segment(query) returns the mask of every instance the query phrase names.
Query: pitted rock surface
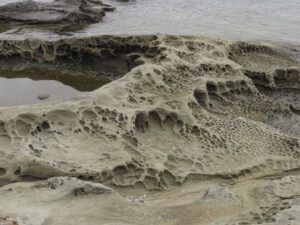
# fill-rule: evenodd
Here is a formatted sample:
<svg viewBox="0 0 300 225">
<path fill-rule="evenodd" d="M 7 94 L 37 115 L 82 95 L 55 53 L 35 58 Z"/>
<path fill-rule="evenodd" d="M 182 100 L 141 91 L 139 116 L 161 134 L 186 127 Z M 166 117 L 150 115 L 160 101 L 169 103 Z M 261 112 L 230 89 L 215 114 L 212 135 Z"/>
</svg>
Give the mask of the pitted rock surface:
<svg viewBox="0 0 300 225">
<path fill-rule="evenodd" d="M 27 220 L 34 224 L 96 224 L 99 220 L 106 224 L 146 224 L 180 224 L 260 224 L 269 223 L 278 224 L 277 220 L 288 220 L 286 213 L 293 213 L 297 220 L 299 180 L 297 176 L 300 166 L 300 138 L 298 104 L 293 99 L 299 99 L 300 79 L 299 62 L 284 51 L 278 46 L 266 43 L 249 43 L 197 37 L 177 36 L 104 36 L 54 41 L 29 40 L 0 42 L 0 64 L 2 70 L 20 71 L 25 70 L 62 69 L 72 73 L 106 75 L 98 72 L 103 60 L 110 61 L 119 68 L 129 68 L 115 70 L 111 77 L 114 81 L 82 97 L 62 103 L 53 103 L 30 106 L 0 108 L 0 180 L 18 183 L 5 185 L 0 188 L 0 200 L 10 204 L 0 205 L 0 216 L 13 216 L 20 223 Z M 81 194 L 77 196 L 59 198 L 59 190 L 43 189 L 36 198 L 32 198 L 32 186 L 28 186 L 28 180 L 34 183 L 56 177 L 76 177 L 80 180 L 104 184 L 122 195 L 109 195 Z M 199 200 L 208 190 L 214 190 L 214 208 Z M 125 198 L 133 193 L 141 197 L 147 191 L 147 199 L 142 206 Z M 14 208 L 16 199 L 20 199 L 20 206 L 31 205 L 25 210 L 15 214 Z M 38 217 L 32 216 L 44 201 L 50 203 L 43 206 Z M 286 93 L 293 95 L 289 104 L 282 100 Z M 56 209 L 59 204 L 67 206 L 63 214 Z M 218 204 L 229 199 L 240 204 Z M 94 186 L 86 192 L 95 193 Z M 291 172 L 295 175 L 285 179 Z M 280 93 L 279 97 L 273 93 Z"/>
</svg>

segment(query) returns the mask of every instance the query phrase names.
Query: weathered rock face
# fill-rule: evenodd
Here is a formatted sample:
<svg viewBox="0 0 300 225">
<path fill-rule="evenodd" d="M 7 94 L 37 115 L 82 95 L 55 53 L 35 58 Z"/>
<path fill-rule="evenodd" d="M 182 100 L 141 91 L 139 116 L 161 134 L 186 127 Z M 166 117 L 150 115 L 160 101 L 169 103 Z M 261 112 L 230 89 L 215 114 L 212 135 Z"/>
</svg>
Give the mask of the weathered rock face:
<svg viewBox="0 0 300 225">
<path fill-rule="evenodd" d="M 114 78 L 120 78 L 81 98 L 58 104 L 48 104 L 0 109 L 0 181 L 18 182 L 0 188 L 0 201 L 10 201 L 10 205 L 0 206 L 0 215 L 9 216 L 15 213 L 13 200 L 22 199 L 24 205 L 28 204 L 33 206 L 15 216 L 21 221 L 26 217 L 33 224 L 96 224 L 100 219 L 105 224 L 145 224 L 145 219 L 151 217 L 148 224 L 232 224 L 253 224 L 274 221 L 275 214 L 292 207 L 298 210 L 295 202 L 282 199 L 285 189 L 278 189 L 277 183 L 258 178 L 300 170 L 299 116 L 296 112 L 298 105 L 292 101 L 287 105 L 266 92 L 289 90 L 298 98 L 300 86 L 299 63 L 276 46 L 268 44 L 255 44 L 191 37 L 161 36 L 128 36 L 120 37 L 105 36 L 80 39 L 69 39 L 50 42 L 35 40 L 0 42 L 0 65 L 2 69 L 20 71 L 24 69 L 63 68 L 67 70 L 91 73 L 99 71 L 102 60 L 122 58 L 131 70 L 123 76 L 118 72 Z M 172 196 L 157 208 L 157 202 L 142 210 L 132 203 L 128 204 L 123 196 L 93 198 L 89 195 L 81 199 L 81 206 L 72 198 L 57 198 L 55 193 L 46 189 L 41 190 L 38 197 L 31 200 L 33 188 L 23 181 L 29 180 L 48 179 L 61 176 L 74 177 L 99 183 L 118 189 L 145 190 L 180 189 L 176 194 L 168 193 Z M 57 217 L 56 203 L 44 206 L 36 222 L 30 216 L 43 201 L 55 202 L 65 205 L 70 201 L 74 204 L 64 213 L 64 218 L 72 218 L 68 221 L 62 220 L 63 216 Z M 297 199 L 299 184 L 296 178 L 291 178 L 286 186 L 294 188 L 292 199 Z M 211 202 L 216 205 L 219 200 L 223 202 L 213 215 L 201 213 L 210 209 Z M 187 187 L 195 201 L 182 194 L 180 185 Z M 199 201 L 207 192 L 213 201 Z M 73 219 L 73 214 L 81 214 L 80 220 Z M 226 201 L 234 202 L 227 210 Z M 280 118 L 283 123 L 276 123 L 273 118 Z M 278 70 L 283 72 L 278 81 Z M 116 211 L 107 210 L 107 204 Z M 279 180 L 280 186 L 287 182 Z M 105 198 L 108 204 L 100 203 Z M 177 203 L 179 197 L 184 203 Z M 221 188 L 225 184 L 232 187 Z M 50 193 L 49 198 L 42 198 Z M 88 222 L 83 218 L 91 218 Z M 294 129 L 289 129 L 291 123 Z"/>
<path fill-rule="evenodd" d="M 287 125 L 291 118 L 297 118 L 294 123 L 299 122 L 298 116 L 286 105 L 261 93 L 247 74 L 248 69 L 243 63 L 256 66 L 271 78 L 280 69 L 286 71 L 293 69 L 293 76 L 287 76 L 280 81 L 287 84 L 293 80 L 293 88 L 299 88 L 299 64 L 282 53 L 275 47 L 260 45 L 250 45 L 249 50 L 246 44 L 188 37 L 156 36 L 120 37 L 105 36 L 83 39 L 69 39 L 52 42 L 42 42 L 37 40 L 15 41 L 0 41 L 0 58 L 1 68 L 19 70 L 26 68 L 63 68 L 73 71 L 97 71 L 102 61 L 122 56 L 133 69 L 122 78 L 91 93 L 89 97 L 59 105 L 46 105 L 1 110 L 1 154 L 4 161 L 1 166 L 1 178 L 13 181 L 22 180 L 22 176 L 46 178 L 56 175 L 70 175 L 123 186 L 143 184 L 148 189 L 158 189 L 181 183 L 190 179 L 206 177 L 218 177 L 237 178 L 247 176 L 258 176 L 280 170 L 291 170 L 299 167 L 299 126 L 295 127 L 294 136 L 283 133 L 272 127 L 272 116 L 281 116 Z M 266 67 L 259 64 L 264 58 Z"/>
<path fill-rule="evenodd" d="M 100 1 L 90 0 L 55 0 L 51 2 L 47 3 L 40 2 L 36 2 L 32 0 L 24 1 L 15 3 L 11 3 L 0 7 L 0 21 L 5 23 L 10 22 L 19 22 L 29 24 L 48 24 L 59 23 L 84 24 L 88 24 L 97 22 L 101 21 L 102 17 L 105 15 L 105 11 L 111 11 L 115 9 L 108 5 L 104 4 Z"/>
</svg>

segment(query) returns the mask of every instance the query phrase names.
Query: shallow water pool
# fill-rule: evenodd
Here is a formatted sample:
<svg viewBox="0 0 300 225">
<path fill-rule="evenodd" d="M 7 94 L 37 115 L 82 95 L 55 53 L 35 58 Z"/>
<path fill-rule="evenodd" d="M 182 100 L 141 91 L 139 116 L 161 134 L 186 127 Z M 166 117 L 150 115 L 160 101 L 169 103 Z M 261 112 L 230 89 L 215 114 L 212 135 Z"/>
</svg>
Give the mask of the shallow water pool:
<svg viewBox="0 0 300 225">
<path fill-rule="evenodd" d="M 4 74 L 0 70 L 0 107 L 20 105 L 25 105 L 36 104 L 46 102 L 62 101 L 77 97 L 83 93 L 93 91 L 112 81 L 109 79 L 97 76 L 71 75 L 64 73 L 60 73 L 56 71 L 42 70 L 35 70 L 31 73 L 22 74 L 22 71 L 14 71 L 8 74 Z"/>
<path fill-rule="evenodd" d="M 28 78 L 12 78 L 14 79 L 2 78 L 0 76 L 0 107 L 7 106 L 22 105 L 35 104 L 45 102 L 53 101 L 64 100 L 76 97 L 83 92 L 79 91 L 72 87 L 53 80 L 41 80 L 35 81 Z"/>
</svg>

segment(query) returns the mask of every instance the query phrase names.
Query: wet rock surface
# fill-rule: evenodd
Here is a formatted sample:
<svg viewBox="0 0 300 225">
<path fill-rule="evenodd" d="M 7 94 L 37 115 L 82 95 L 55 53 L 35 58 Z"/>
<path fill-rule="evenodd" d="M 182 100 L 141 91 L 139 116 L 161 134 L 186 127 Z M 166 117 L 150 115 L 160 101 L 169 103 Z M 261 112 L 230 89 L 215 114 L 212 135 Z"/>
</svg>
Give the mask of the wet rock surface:
<svg viewBox="0 0 300 225">
<path fill-rule="evenodd" d="M 0 201 L 9 203 L 0 205 L 0 217 L 12 217 L 20 224 L 100 224 L 146 224 L 207 224 L 238 225 L 271 223 L 276 224 L 297 224 L 299 210 L 300 126 L 294 126 L 293 132 L 289 132 L 291 121 L 295 124 L 299 123 L 299 115 L 281 100 L 270 96 L 264 90 L 268 88 L 275 92 L 286 87 L 296 91 L 300 88 L 299 62 L 276 45 L 265 43 L 250 43 L 198 37 L 153 35 L 149 36 L 104 36 L 54 41 L 27 40 L 23 41 L 0 41 L 0 65 L 9 70 L 22 70 L 34 67 L 40 69 L 64 68 L 68 71 L 78 71 L 89 74 L 97 73 L 102 62 L 108 59 L 122 59 L 120 65 L 126 65 L 126 73 L 116 73 L 112 75 L 114 81 L 81 98 L 57 104 L 2 108 L 0 116 L 0 180 L 16 183 L 3 185 L 0 189 Z M 282 118 L 281 126 L 274 125 L 274 116 Z M 277 71 L 285 71 L 279 77 Z M 128 201 L 128 199 L 141 199 L 136 201 Z M 59 186 L 62 179 L 65 185 Z"/>
<path fill-rule="evenodd" d="M 27 0 L 14 3 L 10 3 L 0 7 L 0 25 L 5 24 L 12 27 L 21 27 L 25 24 L 30 24 L 34 26 L 39 25 L 49 25 L 49 28 L 54 28 L 58 31 L 62 31 L 79 28 L 83 25 L 94 23 L 101 21 L 106 11 L 114 11 L 113 7 L 102 3 L 101 1 L 95 0 L 54 0 L 51 2 L 38 2 L 31 0 Z"/>
</svg>

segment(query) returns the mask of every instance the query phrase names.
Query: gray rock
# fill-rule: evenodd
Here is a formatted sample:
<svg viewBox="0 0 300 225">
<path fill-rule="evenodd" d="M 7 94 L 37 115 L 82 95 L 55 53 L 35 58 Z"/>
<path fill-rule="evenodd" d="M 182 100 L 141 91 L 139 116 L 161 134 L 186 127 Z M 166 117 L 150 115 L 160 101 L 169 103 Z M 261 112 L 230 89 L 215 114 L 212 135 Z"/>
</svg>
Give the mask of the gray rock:
<svg viewBox="0 0 300 225">
<path fill-rule="evenodd" d="M 217 188 L 212 188 L 208 190 L 202 198 L 203 203 L 204 202 L 223 203 L 228 204 L 226 203 L 236 204 L 240 204 L 241 202 L 241 201 L 237 195 L 228 189 L 223 187 L 215 187 Z"/>
<path fill-rule="evenodd" d="M 55 0 L 51 2 L 44 3 L 31 0 L 27 0 L 15 3 L 11 3 L 0 7 L 0 21 L 5 22 L 5 21 L 16 22 L 28 23 L 32 24 L 37 23 L 56 23 L 87 24 L 92 23 L 99 22 L 105 14 L 105 11 L 111 11 L 115 9 L 108 5 L 104 4 L 100 1 L 94 0 Z"/>
<path fill-rule="evenodd" d="M 48 94 L 41 94 L 36 97 L 40 100 L 45 100 L 49 98 L 51 96 Z"/>
</svg>

